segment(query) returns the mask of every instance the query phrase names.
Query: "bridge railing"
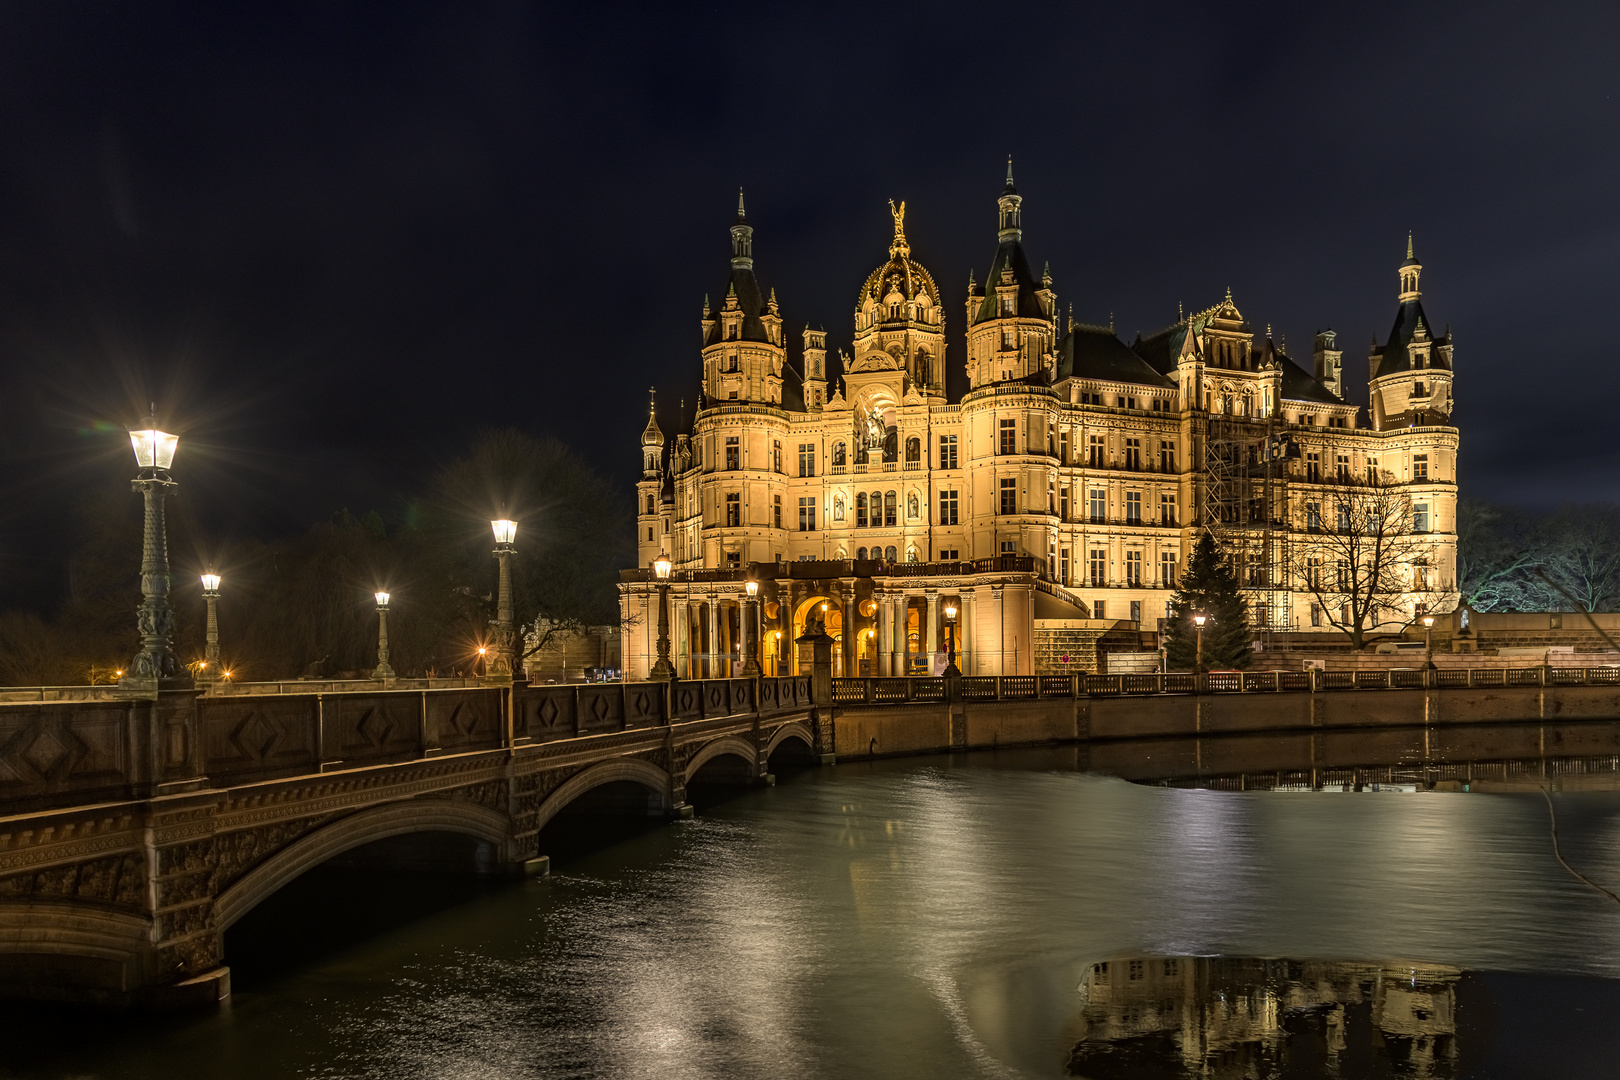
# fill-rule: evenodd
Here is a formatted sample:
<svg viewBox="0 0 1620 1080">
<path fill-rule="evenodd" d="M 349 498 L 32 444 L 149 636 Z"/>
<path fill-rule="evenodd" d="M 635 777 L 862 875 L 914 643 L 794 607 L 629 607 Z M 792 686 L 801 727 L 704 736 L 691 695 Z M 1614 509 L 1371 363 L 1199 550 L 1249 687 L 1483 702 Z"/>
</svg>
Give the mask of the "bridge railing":
<svg viewBox="0 0 1620 1080">
<path fill-rule="evenodd" d="M 942 700 L 950 696 L 949 686 L 954 682 L 954 699 L 963 702 L 1014 701 L 1049 698 L 1306 692 L 1311 693 L 1366 690 L 1449 689 L 1536 686 L 1620 685 L 1620 666 L 1584 668 L 1555 668 L 1540 666 L 1521 669 L 1385 669 L 1374 671 L 1214 671 L 1198 677 L 1191 672 L 1017 676 L 963 676 L 952 679 L 907 677 L 833 678 L 833 702 L 837 705 L 876 705 Z"/>
</svg>

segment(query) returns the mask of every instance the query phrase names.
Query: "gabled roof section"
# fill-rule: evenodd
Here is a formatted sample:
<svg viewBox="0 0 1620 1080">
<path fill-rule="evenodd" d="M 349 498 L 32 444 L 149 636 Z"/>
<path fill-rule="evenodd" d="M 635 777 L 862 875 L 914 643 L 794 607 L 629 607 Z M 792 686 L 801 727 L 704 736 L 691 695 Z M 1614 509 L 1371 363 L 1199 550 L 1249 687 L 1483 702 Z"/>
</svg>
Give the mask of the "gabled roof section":
<svg viewBox="0 0 1620 1080">
<path fill-rule="evenodd" d="M 1071 378 L 1127 383 L 1163 388 L 1174 388 L 1177 384 L 1158 371 L 1117 337 L 1112 330 L 1079 323 L 1072 323 L 1059 349 L 1056 378 L 1060 380 Z"/>
<path fill-rule="evenodd" d="M 1182 354 L 1190 328 L 1188 322 L 1180 321 L 1145 338 L 1139 338 L 1131 346 L 1132 351 L 1157 372 L 1167 375 L 1175 369 Z"/>
<path fill-rule="evenodd" d="M 1017 316 L 1025 318 L 1046 318 L 1035 294 L 1041 287 L 1039 278 L 1033 274 L 1019 240 L 1010 240 L 1000 245 L 984 285 L 985 294 L 970 325 L 974 325 L 994 318 L 998 315 L 997 292 L 1002 286 L 1002 270 L 1010 265 L 1013 270 L 1013 278 L 1018 287 Z"/>
<path fill-rule="evenodd" d="M 718 342 L 722 339 L 723 331 L 719 316 L 725 309 L 729 296 L 734 294 L 744 315 L 739 335 L 740 340 L 768 343 L 769 339 L 760 317 L 767 308 L 762 298 L 762 291 L 751 268 L 733 267 L 730 274 L 728 290 L 715 309 L 715 324 L 704 342 L 705 346 Z"/>
<path fill-rule="evenodd" d="M 1411 370 L 1411 355 L 1408 347 L 1422 328 L 1422 332 L 1437 346 L 1449 345 L 1449 335 L 1435 336 L 1433 327 L 1424 314 L 1420 299 L 1404 301 L 1399 306 L 1388 342 L 1382 349 L 1377 372 L 1378 376 Z M 1431 353 L 1431 366 L 1445 369 L 1447 365 L 1437 349 Z"/>
<path fill-rule="evenodd" d="M 1275 360 L 1281 371 L 1281 394 L 1284 400 L 1302 401 L 1341 405 L 1346 403 L 1334 394 L 1310 373 L 1284 354 L 1277 352 Z"/>
</svg>

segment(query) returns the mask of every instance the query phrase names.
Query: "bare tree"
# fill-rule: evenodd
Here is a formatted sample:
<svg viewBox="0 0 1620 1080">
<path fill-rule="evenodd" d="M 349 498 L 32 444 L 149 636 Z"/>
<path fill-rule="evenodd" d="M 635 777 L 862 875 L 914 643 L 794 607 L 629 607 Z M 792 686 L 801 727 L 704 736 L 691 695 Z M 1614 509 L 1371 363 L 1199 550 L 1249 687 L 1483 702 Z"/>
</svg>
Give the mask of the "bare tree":
<svg viewBox="0 0 1620 1080">
<path fill-rule="evenodd" d="M 1387 472 L 1379 482 L 1362 487 L 1342 487 L 1327 492 L 1307 512 L 1307 537 L 1293 543 L 1289 569 L 1299 587 L 1311 596 L 1326 624 L 1348 635 L 1352 649 L 1361 649 L 1368 632 L 1384 624 L 1410 625 L 1423 611 L 1432 611 L 1454 594 L 1451 583 L 1440 580 L 1426 521 L 1420 520 L 1408 492 Z"/>
<path fill-rule="evenodd" d="M 1521 610 L 1553 611 L 1571 609 L 1588 612 L 1615 610 L 1620 604 L 1620 508 L 1608 504 L 1570 505 L 1541 527 L 1537 553 L 1540 572 L 1530 579 L 1529 595 Z"/>
</svg>

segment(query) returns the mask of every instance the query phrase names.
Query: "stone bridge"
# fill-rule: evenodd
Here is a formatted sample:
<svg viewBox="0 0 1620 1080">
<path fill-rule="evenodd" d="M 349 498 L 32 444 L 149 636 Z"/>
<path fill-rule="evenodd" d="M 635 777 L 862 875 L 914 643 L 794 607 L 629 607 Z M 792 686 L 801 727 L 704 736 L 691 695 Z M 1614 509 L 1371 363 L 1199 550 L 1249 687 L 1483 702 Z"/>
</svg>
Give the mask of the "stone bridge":
<svg viewBox="0 0 1620 1080">
<path fill-rule="evenodd" d="M 476 841 L 471 870 L 541 872 L 540 829 L 587 793 L 642 791 L 649 813 L 687 816 L 686 787 L 695 780 L 768 783 L 771 756 L 795 754 L 811 762 L 831 747 L 812 706 L 810 676 L 692 682 L 402 689 L 371 686 L 334 692 L 162 692 L 157 698 L 0 703 L 0 958 L 0 984 L 9 994 L 111 1002 L 213 1000 L 229 992 L 222 947 L 224 931 L 268 896 L 310 868 L 354 850 L 412 834 L 458 834 Z"/>
</svg>

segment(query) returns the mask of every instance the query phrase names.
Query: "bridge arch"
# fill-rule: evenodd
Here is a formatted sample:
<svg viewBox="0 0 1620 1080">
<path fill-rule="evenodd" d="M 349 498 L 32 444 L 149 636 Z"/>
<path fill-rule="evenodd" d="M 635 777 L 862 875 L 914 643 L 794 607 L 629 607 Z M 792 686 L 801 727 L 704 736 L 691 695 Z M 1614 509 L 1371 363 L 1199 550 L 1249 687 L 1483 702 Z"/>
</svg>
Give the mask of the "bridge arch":
<svg viewBox="0 0 1620 1080">
<path fill-rule="evenodd" d="M 567 780 L 543 801 L 537 812 L 535 829 L 541 829 L 565 807 L 587 791 L 605 784 L 621 781 L 633 781 L 649 789 L 655 796 L 661 809 L 670 810 L 671 776 L 664 770 L 639 758 L 622 758 L 591 766 Z"/>
<path fill-rule="evenodd" d="M 17 987 L 39 986 L 42 967 L 54 970 L 51 989 L 72 1000 L 84 995 L 115 1004 L 148 981 L 146 958 L 150 950 L 151 924 L 146 917 L 72 900 L 26 899 L 0 902 L 0 980 Z M 48 935 L 39 932 L 42 925 L 51 927 Z"/>
<path fill-rule="evenodd" d="M 738 736 L 724 736 L 705 744 L 687 763 L 685 769 L 686 782 L 690 783 L 692 779 L 705 764 L 717 757 L 724 755 L 740 757 L 746 763 L 750 776 L 757 772 L 758 755 L 753 744 Z"/>
<path fill-rule="evenodd" d="M 215 926 L 222 933 L 259 903 L 302 874 L 351 848 L 405 833 L 454 831 L 494 845 L 503 862 L 513 858 L 510 820 L 505 814 L 469 802 L 441 799 L 412 799 L 370 808 L 337 820 L 298 839 L 247 873 L 217 897 L 214 904 Z"/>
<path fill-rule="evenodd" d="M 764 750 L 763 757 L 768 758 L 786 739 L 795 738 L 803 742 L 806 749 L 813 752 L 815 748 L 815 739 L 813 734 L 805 724 L 795 721 L 784 724 L 773 733 Z"/>
</svg>

